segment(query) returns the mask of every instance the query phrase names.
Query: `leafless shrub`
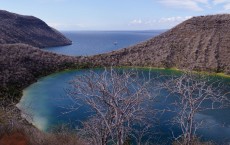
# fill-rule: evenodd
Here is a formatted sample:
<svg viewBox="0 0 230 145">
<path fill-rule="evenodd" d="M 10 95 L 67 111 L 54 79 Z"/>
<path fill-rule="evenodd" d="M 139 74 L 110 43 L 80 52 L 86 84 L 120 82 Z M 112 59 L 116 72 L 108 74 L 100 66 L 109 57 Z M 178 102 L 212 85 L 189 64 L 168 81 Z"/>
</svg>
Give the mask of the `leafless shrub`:
<svg viewBox="0 0 230 145">
<path fill-rule="evenodd" d="M 169 110 L 177 114 L 172 121 L 173 125 L 179 125 L 180 129 L 183 133 L 177 137 L 174 136 L 178 144 L 189 145 L 193 145 L 197 138 L 196 134 L 197 130 L 203 126 L 204 120 L 199 120 L 195 119 L 195 114 L 206 110 L 217 109 L 226 108 L 224 107 L 229 107 L 229 90 L 224 90 L 224 83 L 218 80 L 211 80 L 206 76 L 194 74 L 190 72 L 188 72 L 179 77 L 173 77 L 165 82 L 161 84 L 161 87 L 169 92 L 169 97 L 174 97 L 175 99 L 171 105 L 174 106 Z"/>
<path fill-rule="evenodd" d="M 76 104 L 73 108 L 77 108 L 82 105 L 88 105 L 94 111 L 95 115 L 88 119 L 88 121 L 84 122 L 81 131 L 81 136 L 85 137 L 91 144 L 98 145 L 105 145 L 109 143 L 120 145 L 124 144 L 125 142 L 131 135 L 133 130 L 133 126 L 138 123 L 145 124 L 145 115 L 148 112 L 144 104 L 151 99 L 147 88 L 148 82 L 140 81 L 138 74 L 132 71 L 117 71 L 111 68 L 112 69 L 106 69 L 101 73 L 97 73 L 91 70 L 90 73 L 85 74 L 74 79 L 71 83 L 74 88 L 68 93 Z M 139 143 L 140 141 L 139 137 L 138 139 Z"/>
<path fill-rule="evenodd" d="M 195 137 L 195 139 L 194 137 L 190 143 L 190 145 L 214 145 L 216 144 L 210 141 L 206 142 L 201 142 L 200 139 Z M 182 142 L 183 144 L 183 139 L 179 140 L 181 141 L 176 140 L 178 141 L 173 142 L 173 145 L 183 145 Z"/>
</svg>

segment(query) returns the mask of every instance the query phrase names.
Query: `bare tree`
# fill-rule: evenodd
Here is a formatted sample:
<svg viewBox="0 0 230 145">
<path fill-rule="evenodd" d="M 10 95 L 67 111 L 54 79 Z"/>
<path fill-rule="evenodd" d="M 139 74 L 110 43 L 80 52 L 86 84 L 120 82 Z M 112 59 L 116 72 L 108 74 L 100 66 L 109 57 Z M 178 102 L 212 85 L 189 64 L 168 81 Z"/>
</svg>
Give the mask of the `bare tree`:
<svg viewBox="0 0 230 145">
<path fill-rule="evenodd" d="M 80 132 L 89 137 L 88 139 L 92 144 L 99 145 L 105 145 L 109 143 L 120 145 L 124 144 L 129 137 L 132 132 L 133 126 L 137 123 L 145 123 L 145 115 L 148 111 L 144 108 L 148 108 L 144 105 L 148 101 L 150 96 L 147 89 L 148 81 L 140 80 L 138 73 L 131 71 L 127 71 L 115 70 L 111 68 L 108 70 L 106 69 L 102 72 L 97 73 L 93 71 L 84 75 L 77 77 L 71 82 L 73 89 L 69 91 L 69 94 L 73 100 L 78 105 L 73 108 L 78 108 L 77 106 L 82 105 L 87 105 L 93 110 L 95 114 L 87 121 L 83 123 L 83 128 Z"/>
<path fill-rule="evenodd" d="M 211 80 L 206 76 L 190 73 L 192 72 L 188 72 L 180 76 L 170 78 L 160 86 L 168 91 L 169 95 L 168 97 L 174 97 L 174 102 L 173 100 L 172 107 L 168 110 L 177 113 L 173 121 L 174 125 L 178 124 L 182 132 L 182 135 L 178 137 L 174 137 L 179 144 L 187 145 L 191 145 L 196 139 L 196 132 L 203 124 L 203 120 L 196 120 L 195 115 L 203 111 L 213 109 L 220 109 L 228 106 L 229 100 L 228 96 L 230 91 L 224 89 L 224 83 L 218 80 Z"/>
</svg>

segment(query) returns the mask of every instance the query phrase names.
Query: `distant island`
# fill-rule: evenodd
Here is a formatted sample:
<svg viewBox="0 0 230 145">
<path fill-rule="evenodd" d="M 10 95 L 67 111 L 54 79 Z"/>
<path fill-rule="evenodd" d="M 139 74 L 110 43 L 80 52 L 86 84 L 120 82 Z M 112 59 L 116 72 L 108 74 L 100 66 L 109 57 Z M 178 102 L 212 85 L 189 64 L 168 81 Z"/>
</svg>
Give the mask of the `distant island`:
<svg viewBox="0 0 230 145">
<path fill-rule="evenodd" d="M 49 27 L 46 23 L 39 19 L 35 17 L 31 16 L 26 16 L 8 12 L 3 10 L 0 10 L 0 44 L 9 44 L 22 43 L 31 45 L 35 47 L 40 47 L 38 48 L 57 46 L 70 45 L 72 42 L 59 32 L 53 28 Z"/>
</svg>

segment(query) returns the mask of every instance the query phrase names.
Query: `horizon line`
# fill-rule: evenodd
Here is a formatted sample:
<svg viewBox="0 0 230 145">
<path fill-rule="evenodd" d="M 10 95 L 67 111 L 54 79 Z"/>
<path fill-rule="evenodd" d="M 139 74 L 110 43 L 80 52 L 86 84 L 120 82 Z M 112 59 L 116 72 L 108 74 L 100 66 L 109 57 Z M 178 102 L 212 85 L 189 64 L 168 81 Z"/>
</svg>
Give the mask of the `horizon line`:
<svg viewBox="0 0 230 145">
<path fill-rule="evenodd" d="M 63 31 L 61 32 L 66 31 L 66 32 L 71 31 L 106 31 L 104 32 L 109 31 L 107 32 L 115 31 L 113 32 L 120 31 L 162 31 L 171 30 L 169 29 L 152 29 L 138 30 L 127 30 L 129 29 L 125 30 L 111 30 L 113 29 L 109 30 L 102 30 L 104 29 L 98 30 L 92 30 L 94 29 L 90 30 L 91 29 L 87 30 L 68 30 L 56 29 L 59 31 Z"/>
</svg>

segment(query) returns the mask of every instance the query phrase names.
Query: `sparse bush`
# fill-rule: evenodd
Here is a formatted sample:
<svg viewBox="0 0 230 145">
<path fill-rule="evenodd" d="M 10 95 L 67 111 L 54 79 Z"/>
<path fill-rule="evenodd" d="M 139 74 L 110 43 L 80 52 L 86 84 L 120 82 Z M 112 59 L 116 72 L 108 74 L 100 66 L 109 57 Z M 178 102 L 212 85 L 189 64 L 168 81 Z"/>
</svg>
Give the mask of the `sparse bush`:
<svg viewBox="0 0 230 145">
<path fill-rule="evenodd" d="M 82 105 L 86 105 L 90 107 L 95 114 L 91 117 L 85 122 L 83 122 L 83 127 L 80 131 L 80 135 L 84 138 L 90 143 L 96 145 L 103 145 L 110 144 L 123 145 L 126 140 L 132 133 L 134 129 L 134 125 L 139 123 L 142 124 L 147 124 L 146 120 L 145 115 L 152 112 L 148 109 L 146 102 L 150 100 L 150 96 L 147 87 L 148 82 L 141 81 L 137 73 L 128 71 L 118 71 L 111 69 L 106 69 L 101 73 L 97 73 L 93 71 L 84 75 L 78 77 L 71 82 L 73 89 L 69 91 L 69 94 L 76 104 L 80 105 L 75 105 L 76 109 Z"/>
<path fill-rule="evenodd" d="M 170 97 L 174 98 L 174 101 L 171 103 L 172 109 L 167 110 L 177 114 L 172 121 L 173 126 L 179 126 L 180 130 L 181 130 L 182 134 L 177 137 L 173 136 L 178 143 L 178 144 L 189 145 L 193 145 L 200 142 L 198 142 L 197 134 L 197 130 L 201 128 L 204 124 L 204 120 L 197 120 L 195 117 L 196 114 L 204 111 L 217 109 L 221 109 L 229 107 L 229 98 L 230 94 L 229 90 L 225 90 L 225 84 L 220 81 L 216 80 L 211 80 L 206 76 L 190 73 L 192 72 L 187 72 L 181 76 L 173 77 L 160 85 L 162 88 L 168 91 Z"/>
</svg>

